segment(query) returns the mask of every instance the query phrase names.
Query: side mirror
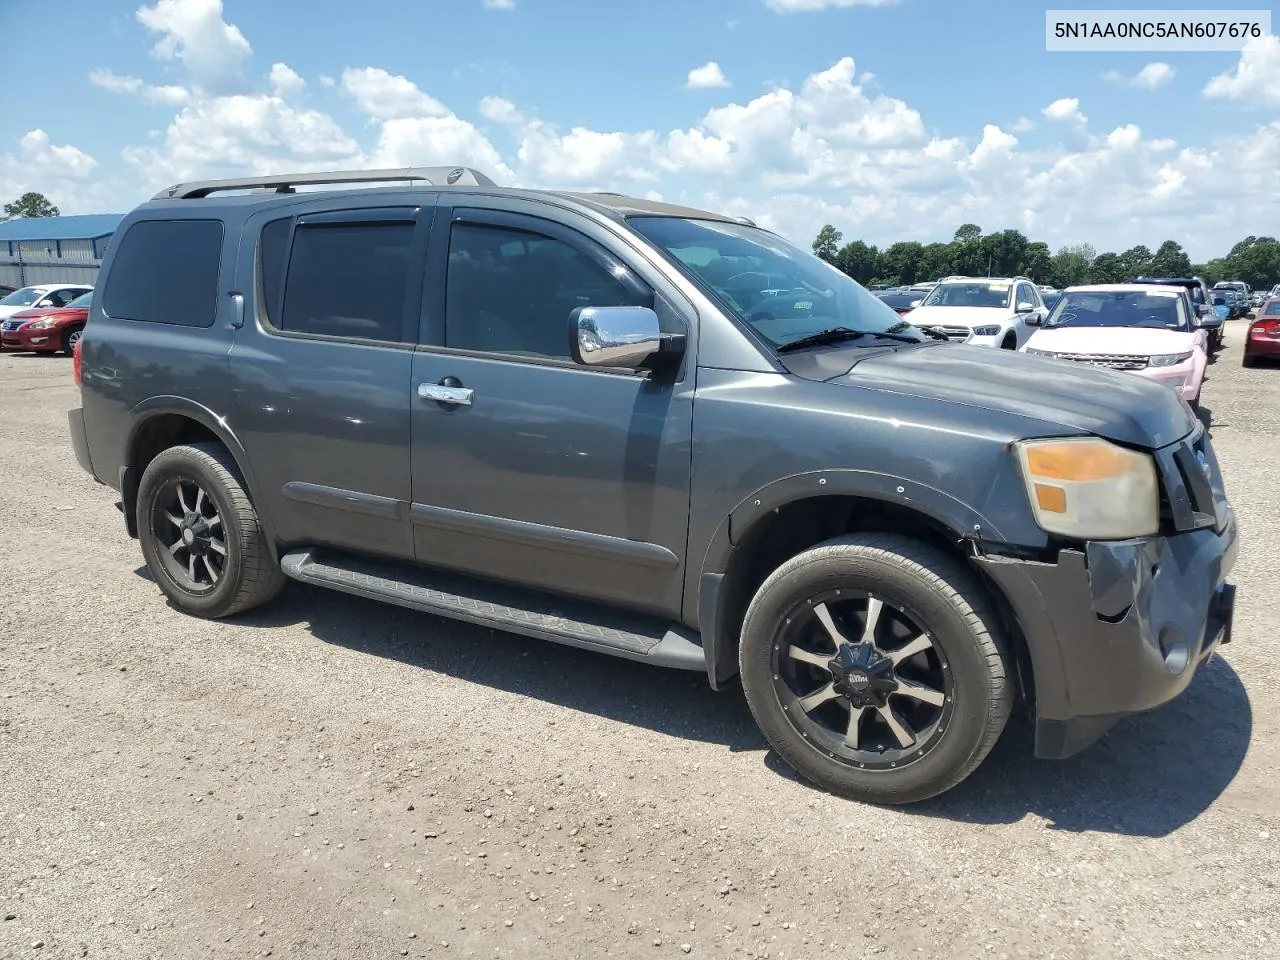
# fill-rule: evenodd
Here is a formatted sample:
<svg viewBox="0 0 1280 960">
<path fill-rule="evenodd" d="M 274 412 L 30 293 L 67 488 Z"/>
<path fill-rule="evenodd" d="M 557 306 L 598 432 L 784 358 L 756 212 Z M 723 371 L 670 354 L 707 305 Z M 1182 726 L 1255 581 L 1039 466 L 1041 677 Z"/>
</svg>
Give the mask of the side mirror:
<svg viewBox="0 0 1280 960">
<path fill-rule="evenodd" d="M 922 302 L 921 298 L 910 302 L 910 308 L 914 309 L 920 306 Z"/>
<path fill-rule="evenodd" d="M 1042 325 L 1044 317 L 1036 313 L 1027 313 L 1024 323 L 1029 326 L 1038 326 Z M 1022 313 L 1025 311 L 1020 311 L 1018 312 Z"/>
<path fill-rule="evenodd" d="M 1021 302 L 1017 304 L 1015 313 L 1020 314 L 1027 314 L 1033 312 L 1036 308 L 1031 302 Z"/>
<path fill-rule="evenodd" d="M 633 369 L 650 365 L 659 356 L 670 358 L 678 357 L 684 350 L 684 337 L 662 333 L 657 313 L 648 307 L 630 306 L 587 307 L 575 308 L 570 314 L 570 345 L 573 361 L 584 366 Z"/>
</svg>

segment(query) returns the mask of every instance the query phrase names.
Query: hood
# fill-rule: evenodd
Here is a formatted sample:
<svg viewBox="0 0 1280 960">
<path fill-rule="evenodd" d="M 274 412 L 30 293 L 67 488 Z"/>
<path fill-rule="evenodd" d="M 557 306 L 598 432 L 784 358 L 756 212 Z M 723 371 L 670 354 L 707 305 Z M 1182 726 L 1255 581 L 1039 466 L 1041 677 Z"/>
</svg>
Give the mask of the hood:
<svg viewBox="0 0 1280 960">
<path fill-rule="evenodd" d="M 32 320 L 68 312 L 62 308 L 42 308 L 36 309 L 26 308 L 22 308 L 8 315 L 10 319 Z"/>
<path fill-rule="evenodd" d="M 940 343 L 876 352 L 865 350 L 815 351 L 809 358 L 787 355 L 787 366 L 794 374 L 835 384 L 883 390 L 1027 417 L 1134 446 L 1154 449 L 1178 440 L 1192 431 L 1191 412 L 1176 392 L 1159 383 L 1129 373 L 986 347 Z"/>
<path fill-rule="evenodd" d="M 1198 333 L 1137 327 L 1070 327 L 1060 329 L 1038 328 L 1027 343 L 1025 349 L 1038 349 L 1071 354 L 1087 354 L 1094 353 L 1149 356 L 1153 355 L 1183 353 L 1196 347 L 1201 339 Z"/>
<path fill-rule="evenodd" d="M 26 306 L 4 305 L 0 305 L 0 320 L 7 319 L 19 313 L 30 312 L 41 313 L 44 311 L 32 311 L 30 307 Z"/>
<path fill-rule="evenodd" d="M 972 327 L 987 324 L 1002 323 L 1011 316 L 1011 308 L 995 307 L 924 306 L 913 309 L 905 318 L 915 326 L 946 325 Z"/>
</svg>

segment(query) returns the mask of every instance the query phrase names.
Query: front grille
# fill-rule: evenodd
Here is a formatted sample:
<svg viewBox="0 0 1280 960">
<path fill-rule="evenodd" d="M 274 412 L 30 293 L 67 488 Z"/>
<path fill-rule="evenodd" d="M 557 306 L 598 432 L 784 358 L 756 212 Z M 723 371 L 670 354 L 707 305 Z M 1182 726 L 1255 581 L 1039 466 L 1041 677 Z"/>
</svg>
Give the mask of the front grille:
<svg viewBox="0 0 1280 960">
<path fill-rule="evenodd" d="M 1139 370 L 1146 369 L 1149 364 L 1149 357 L 1140 355 L 1081 354 L 1055 354 L 1058 358 L 1119 370 Z"/>
<path fill-rule="evenodd" d="M 962 342 L 967 341 L 970 337 L 972 332 L 970 328 L 957 326 L 931 325 L 922 327 L 924 329 L 935 331 L 946 336 L 949 341 Z"/>
<path fill-rule="evenodd" d="M 28 321 L 24 320 L 15 320 L 9 319 L 0 324 L 0 330 L 12 332 L 17 330 L 22 325 Z"/>
</svg>

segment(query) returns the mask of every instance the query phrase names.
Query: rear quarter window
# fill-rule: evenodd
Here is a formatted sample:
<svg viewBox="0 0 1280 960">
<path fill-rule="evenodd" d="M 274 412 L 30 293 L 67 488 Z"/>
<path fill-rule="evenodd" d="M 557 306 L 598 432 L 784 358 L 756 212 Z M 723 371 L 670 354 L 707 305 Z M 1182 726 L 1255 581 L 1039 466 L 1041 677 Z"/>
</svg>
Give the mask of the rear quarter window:
<svg viewBox="0 0 1280 960">
<path fill-rule="evenodd" d="M 209 328 L 214 322 L 217 305 L 217 289 L 224 229 L 222 221 L 205 219 L 197 220 L 167 219 L 135 222 L 114 242 L 115 254 L 102 294 L 103 312 L 112 318 Z"/>
</svg>

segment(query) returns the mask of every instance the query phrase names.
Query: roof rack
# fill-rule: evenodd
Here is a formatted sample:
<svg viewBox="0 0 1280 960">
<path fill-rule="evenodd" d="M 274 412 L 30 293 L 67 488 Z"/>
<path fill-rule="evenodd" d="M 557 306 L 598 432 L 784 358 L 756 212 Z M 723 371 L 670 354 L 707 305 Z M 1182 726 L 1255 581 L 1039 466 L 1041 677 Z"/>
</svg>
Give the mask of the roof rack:
<svg viewBox="0 0 1280 960">
<path fill-rule="evenodd" d="M 252 189 L 256 192 L 282 194 L 294 193 L 297 186 L 354 183 L 370 183 L 406 180 L 423 181 L 433 185 L 498 186 L 489 176 L 473 168 L 457 166 L 442 167 L 412 167 L 387 169 L 318 172 L 186 182 L 171 186 L 153 196 L 153 200 L 204 198 L 215 192 Z"/>
</svg>

